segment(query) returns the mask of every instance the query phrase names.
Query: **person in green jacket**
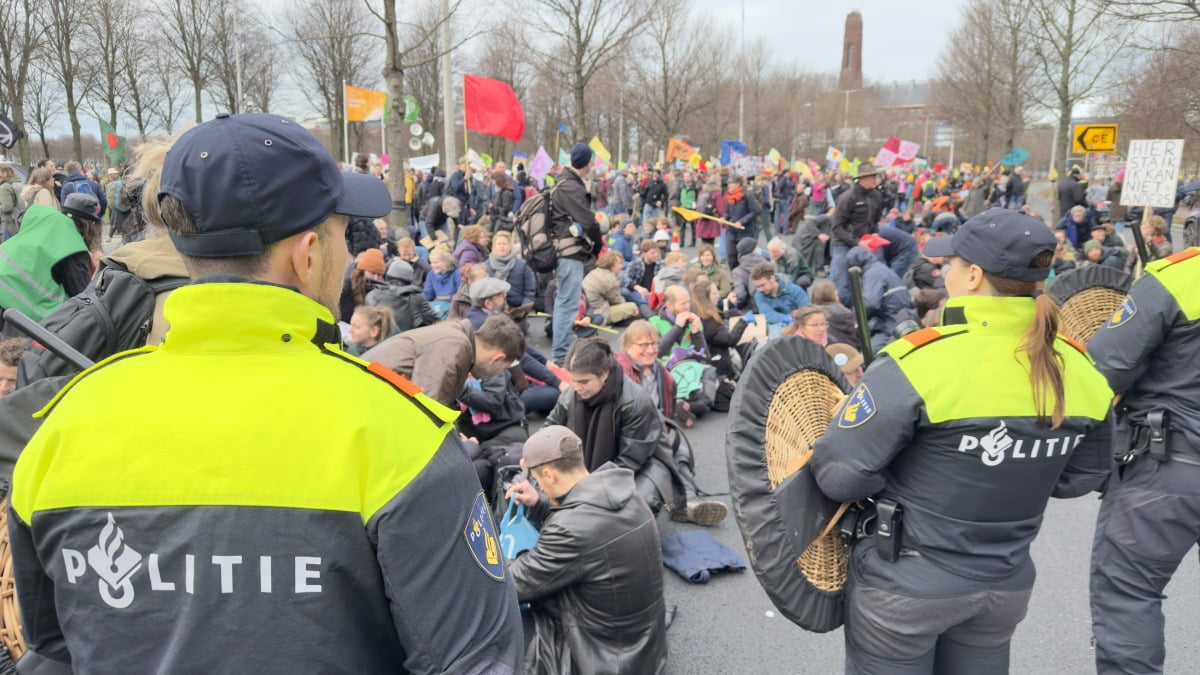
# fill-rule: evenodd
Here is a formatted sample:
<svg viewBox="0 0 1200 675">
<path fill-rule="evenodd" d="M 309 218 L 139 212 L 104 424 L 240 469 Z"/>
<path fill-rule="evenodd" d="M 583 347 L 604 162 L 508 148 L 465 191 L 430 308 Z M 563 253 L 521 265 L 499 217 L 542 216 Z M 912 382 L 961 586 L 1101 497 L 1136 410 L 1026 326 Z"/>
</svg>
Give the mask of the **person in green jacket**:
<svg viewBox="0 0 1200 675">
<path fill-rule="evenodd" d="M 35 204 L 28 207 L 18 233 L 0 245 L 0 309 L 16 308 L 38 322 L 71 297 L 85 289 L 89 279 L 87 246 L 70 217 L 51 207 Z"/>
</svg>

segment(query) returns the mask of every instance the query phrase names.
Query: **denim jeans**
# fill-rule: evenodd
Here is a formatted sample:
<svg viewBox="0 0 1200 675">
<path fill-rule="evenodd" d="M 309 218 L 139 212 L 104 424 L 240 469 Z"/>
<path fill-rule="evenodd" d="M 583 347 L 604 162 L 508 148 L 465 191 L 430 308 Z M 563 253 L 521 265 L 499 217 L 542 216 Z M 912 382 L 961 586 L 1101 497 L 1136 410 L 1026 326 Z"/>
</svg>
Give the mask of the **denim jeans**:
<svg viewBox="0 0 1200 675">
<path fill-rule="evenodd" d="M 909 268 L 917 256 L 917 252 L 915 249 L 893 259 L 889 265 L 890 269 L 895 272 L 902 281 Z"/>
<path fill-rule="evenodd" d="M 556 364 L 563 365 L 568 351 L 574 339 L 574 322 L 579 311 L 584 271 L 584 262 L 577 260 L 559 257 L 556 269 L 556 292 L 552 322 L 553 327 L 552 358 Z"/>
<path fill-rule="evenodd" d="M 846 307 L 854 307 L 853 295 L 850 286 L 848 272 L 849 267 L 846 257 L 850 247 L 842 244 L 831 243 L 830 248 L 831 255 L 830 270 L 830 276 L 837 288 L 840 301 Z"/>
<path fill-rule="evenodd" d="M 662 209 L 647 205 L 643 207 L 642 216 L 642 223 L 651 222 L 656 222 L 658 218 L 662 216 Z"/>
</svg>

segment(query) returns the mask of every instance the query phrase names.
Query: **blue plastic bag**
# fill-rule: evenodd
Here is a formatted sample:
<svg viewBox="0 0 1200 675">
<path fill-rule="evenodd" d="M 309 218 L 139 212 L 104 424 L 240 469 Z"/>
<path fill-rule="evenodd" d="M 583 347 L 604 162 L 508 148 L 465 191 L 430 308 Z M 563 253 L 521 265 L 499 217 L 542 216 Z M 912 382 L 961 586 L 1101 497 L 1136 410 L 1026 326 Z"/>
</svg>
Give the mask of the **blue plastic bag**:
<svg viewBox="0 0 1200 675">
<path fill-rule="evenodd" d="M 539 532 L 528 519 L 525 514 L 525 505 L 516 505 L 514 496 L 508 500 L 508 505 L 500 524 L 500 539 L 501 547 L 507 559 L 513 561 L 519 554 L 532 549 L 536 544 L 539 538 Z"/>
</svg>

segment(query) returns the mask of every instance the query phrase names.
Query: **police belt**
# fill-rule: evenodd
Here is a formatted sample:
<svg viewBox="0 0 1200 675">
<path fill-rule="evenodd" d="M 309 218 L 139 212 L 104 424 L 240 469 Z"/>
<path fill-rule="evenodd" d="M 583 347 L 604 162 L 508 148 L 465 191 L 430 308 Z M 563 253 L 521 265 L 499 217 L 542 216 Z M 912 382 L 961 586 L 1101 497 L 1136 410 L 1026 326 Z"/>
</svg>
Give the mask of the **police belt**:
<svg viewBox="0 0 1200 675">
<path fill-rule="evenodd" d="M 920 556 L 919 551 L 903 546 L 903 507 L 895 501 L 884 498 L 876 498 L 868 502 L 852 505 L 838 523 L 838 534 L 845 540 L 851 542 L 873 537 L 875 540 L 877 553 L 886 561 L 893 562 L 903 556 Z"/>
<path fill-rule="evenodd" d="M 1170 461 L 1200 467 L 1200 449 L 1191 444 L 1179 428 L 1171 425 L 1168 410 L 1151 410 L 1142 423 L 1133 423 L 1126 421 L 1118 426 L 1118 435 L 1128 437 L 1122 439 L 1121 447 L 1128 449 L 1117 460 L 1122 464 L 1128 464 L 1143 455 L 1160 462 Z"/>
</svg>

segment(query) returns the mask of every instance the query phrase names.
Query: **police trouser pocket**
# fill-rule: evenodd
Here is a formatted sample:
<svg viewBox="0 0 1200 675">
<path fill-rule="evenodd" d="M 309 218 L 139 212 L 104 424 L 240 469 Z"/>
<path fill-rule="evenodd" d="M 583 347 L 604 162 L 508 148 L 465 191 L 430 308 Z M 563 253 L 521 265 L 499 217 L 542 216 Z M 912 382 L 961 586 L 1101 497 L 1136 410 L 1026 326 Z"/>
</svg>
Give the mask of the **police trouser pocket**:
<svg viewBox="0 0 1200 675">
<path fill-rule="evenodd" d="M 1200 537 L 1200 495 L 1192 494 L 1197 489 L 1186 484 L 1200 478 L 1200 469 L 1176 463 L 1161 463 L 1142 457 L 1125 468 L 1119 488 L 1107 497 L 1102 508 L 1107 511 L 1104 535 L 1110 542 L 1141 558 L 1166 562 L 1180 560 Z"/>
</svg>

